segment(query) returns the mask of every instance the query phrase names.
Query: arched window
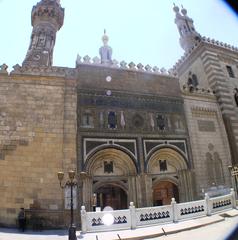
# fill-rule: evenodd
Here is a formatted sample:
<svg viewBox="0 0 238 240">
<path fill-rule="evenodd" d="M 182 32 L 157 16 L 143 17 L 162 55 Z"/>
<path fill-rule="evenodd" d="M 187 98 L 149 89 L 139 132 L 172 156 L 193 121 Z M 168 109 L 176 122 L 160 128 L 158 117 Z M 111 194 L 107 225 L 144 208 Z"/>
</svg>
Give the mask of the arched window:
<svg viewBox="0 0 238 240">
<path fill-rule="evenodd" d="M 227 65 L 226 67 L 228 74 L 230 78 L 235 78 L 235 76 L 233 70 L 231 66 Z"/>
<path fill-rule="evenodd" d="M 198 79 L 196 75 L 191 72 L 189 72 L 189 74 L 187 84 L 189 87 L 190 91 L 193 91 L 195 87 L 196 88 L 198 85 Z"/>
<path fill-rule="evenodd" d="M 116 113 L 112 111 L 111 110 L 108 114 L 108 127 L 112 129 L 116 128 L 117 126 L 117 120 Z"/>
<path fill-rule="evenodd" d="M 158 114 L 157 117 L 157 126 L 159 129 L 160 130 L 165 130 L 166 125 L 166 121 L 165 116 L 164 116 L 160 114 Z"/>
<path fill-rule="evenodd" d="M 194 74 L 192 74 L 192 83 L 194 87 L 198 86 L 198 80 L 196 75 Z"/>
<path fill-rule="evenodd" d="M 238 88 L 233 89 L 235 90 L 234 98 L 236 103 L 236 106 L 238 106 Z"/>
<path fill-rule="evenodd" d="M 85 111 L 82 116 L 82 126 L 85 127 L 92 127 L 90 128 L 94 127 L 93 118 L 92 113 L 89 111 Z"/>
</svg>

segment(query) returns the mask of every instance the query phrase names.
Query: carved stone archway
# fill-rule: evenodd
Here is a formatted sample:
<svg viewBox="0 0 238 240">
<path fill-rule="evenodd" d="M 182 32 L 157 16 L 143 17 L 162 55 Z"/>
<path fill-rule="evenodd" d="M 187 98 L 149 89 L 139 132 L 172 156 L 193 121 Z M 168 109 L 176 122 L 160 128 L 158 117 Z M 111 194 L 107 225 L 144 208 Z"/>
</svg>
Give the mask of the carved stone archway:
<svg viewBox="0 0 238 240">
<path fill-rule="evenodd" d="M 178 194 L 177 198 L 182 202 L 184 201 L 188 201 L 192 200 L 194 195 L 192 189 L 193 181 L 192 172 L 188 168 L 187 162 L 184 156 L 179 152 L 174 149 L 167 147 L 161 148 L 154 151 L 150 156 L 147 162 L 147 169 L 148 177 L 150 177 L 150 183 L 148 180 L 148 196 L 151 196 L 148 200 L 149 204 L 153 204 L 154 199 L 153 198 L 153 189 L 157 183 L 162 181 L 166 182 L 170 182 L 174 184 L 178 189 Z"/>
<path fill-rule="evenodd" d="M 132 201 L 136 202 L 137 190 L 136 176 L 137 174 L 137 167 L 134 162 L 132 158 L 128 154 L 121 150 L 114 148 L 107 148 L 100 150 L 95 153 L 87 159 L 85 169 L 88 174 L 88 178 L 83 181 L 83 201 L 88 208 L 88 209 L 92 209 L 93 200 L 93 194 L 101 194 L 101 198 L 104 199 L 98 200 L 99 196 L 97 196 L 97 201 L 104 205 L 106 194 L 112 203 L 113 202 L 117 209 L 125 207 L 125 197 L 127 207 L 129 206 L 129 202 Z M 112 194 L 114 191 L 120 199 L 116 199 Z"/>
</svg>

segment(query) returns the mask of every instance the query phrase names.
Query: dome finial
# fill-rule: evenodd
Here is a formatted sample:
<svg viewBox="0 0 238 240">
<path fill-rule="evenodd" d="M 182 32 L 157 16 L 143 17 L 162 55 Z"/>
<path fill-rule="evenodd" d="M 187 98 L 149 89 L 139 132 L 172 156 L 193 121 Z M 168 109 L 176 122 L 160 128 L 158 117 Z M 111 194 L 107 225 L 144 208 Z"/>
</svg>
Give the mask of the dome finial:
<svg viewBox="0 0 238 240">
<path fill-rule="evenodd" d="M 108 44 L 109 38 L 106 34 L 106 29 L 104 29 L 104 36 L 103 34 L 102 39 L 104 46 L 107 46 Z"/>
<path fill-rule="evenodd" d="M 179 7 L 175 5 L 175 3 L 172 4 L 174 5 L 173 9 L 175 13 L 179 13 Z"/>
<path fill-rule="evenodd" d="M 181 9 L 182 7 L 181 12 L 184 16 L 187 15 L 187 10 L 182 6 L 184 5 L 181 5 Z"/>
<path fill-rule="evenodd" d="M 104 64 L 111 64 L 112 62 L 112 58 L 111 60 L 112 54 L 112 48 L 109 46 L 108 45 L 109 38 L 106 34 L 106 29 L 104 29 L 104 35 L 102 36 L 103 46 L 99 49 L 99 53 L 101 58 L 101 63 Z"/>
</svg>

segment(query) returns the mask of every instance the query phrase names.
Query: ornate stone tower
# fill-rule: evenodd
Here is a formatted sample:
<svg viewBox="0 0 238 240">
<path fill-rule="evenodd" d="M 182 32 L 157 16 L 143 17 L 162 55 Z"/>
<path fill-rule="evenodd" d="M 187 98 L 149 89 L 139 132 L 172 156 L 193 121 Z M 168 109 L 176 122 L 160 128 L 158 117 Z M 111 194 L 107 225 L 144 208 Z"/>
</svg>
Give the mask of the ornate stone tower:
<svg viewBox="0 0 238 240">
<path fill-rule="evenodd" d="M 196 32 L 195 28 L 193 24 L 193 20 L 187 16 L 187 10 L 182 7 L 181 12 L 180 14 L 180 9 L 175 4 L 173 9 L 176 14 L 175 21 L 176 25 L 177 25 L 180 36 L 180 44 L 181 46 L 186 52 L 194 46 L 196 42 L 200 40 L 201 38 L 200 34 Z"/>
<path fill-rule="evenodd" d="M 31 16 L 32 24 L 33 28 L 31 38 L 30 45 L 24 61 L 23 60 L 23 65 L 40 66 L 52 66 L 53 53 L 56 37 L 56 32 L 62 27 L 64 19 L 64 10 L 61 6 L 59 0 L 42 0 L 33 7 Z"/>
</svg>

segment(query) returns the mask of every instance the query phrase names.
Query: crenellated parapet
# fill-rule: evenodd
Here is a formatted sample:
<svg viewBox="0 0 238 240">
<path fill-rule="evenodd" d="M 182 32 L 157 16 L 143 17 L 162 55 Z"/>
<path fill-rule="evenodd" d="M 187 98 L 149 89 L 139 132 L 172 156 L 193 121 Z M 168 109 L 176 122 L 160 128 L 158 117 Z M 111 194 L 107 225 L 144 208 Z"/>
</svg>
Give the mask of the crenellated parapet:
<svg viewBox="0 0 238 240">
<path fill-rule="evenodd" d="M 17 64 L 13 66 L 13 69 L 10 74 L 13 75 L 23 75 L 25 74 L 30 75 L 34 75 L 38 76 L 40 75 L 56 77 L 66 77 L 75 78 L 77 74 L 77 70 L 75 68 L 57 67 L 49 66 L 51 67 L 37 66 L 21 66 L 18 64 Z"/>
<path fill-rule="evenodd" d="M 238 47 L 236 47 L 226 43 L 213 39 L 205 37 L 203 37 L 202 40 L 202 42 L 204 42 L 217 46 L 222 47 L 226 49 L 228 49 L 232 51 L 238 52 Z"/>
<path fill-rule="evenodd" d="M 0 64 L 0 75 L 8 75 L 8 70 L 7 72 L 8 67 L 4 62 L 1 66 Z"/>
<path fill-rule="evenodd" d="M 87 55 L 82 58 L 82 57 L 78 55 L 76 61 L 76 68 L 80 67 L 80 65 L 88 65 L 105 67 L 106 66 L 111 68 L 115 68 L 133 71 L 150 73 L 151 74 L 166 75 L 164 76 L 176 77 L 176 73 L 171 69 L 167 70 L 164 68 L 159 68 L 156 66 L 152 67 L 152 66 L 148 64 L 144 66 L 142 63 L 136 64 L 133 62 L 128 63 L 124 61 L 118 62 L 118 61 L 114 59 L 111 64 L 102 64 L 100 58 L 97 57 L 91 58 Z"/>
<path fill-rule="evenodd" d="M 204 43 L 219 47 L 238 53 L 238 47 L 233 46 L 229 44 L 207 37 L 203 36 L 202 39 L 197 41 L 193 47 L 191 47 L 189 51 L 185 52 L 183 56 L 176 62 L 172 69 L 175 72 L 186 60 L 190 56 L 201 43 Z"/>
</svg>

